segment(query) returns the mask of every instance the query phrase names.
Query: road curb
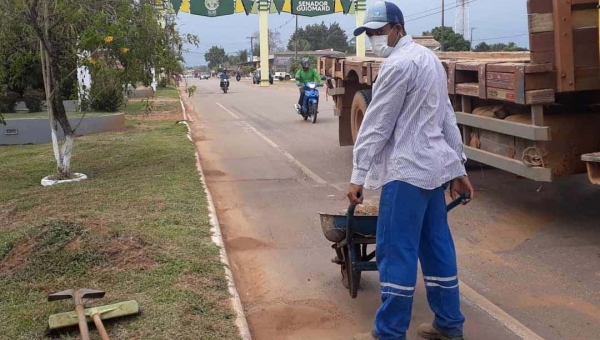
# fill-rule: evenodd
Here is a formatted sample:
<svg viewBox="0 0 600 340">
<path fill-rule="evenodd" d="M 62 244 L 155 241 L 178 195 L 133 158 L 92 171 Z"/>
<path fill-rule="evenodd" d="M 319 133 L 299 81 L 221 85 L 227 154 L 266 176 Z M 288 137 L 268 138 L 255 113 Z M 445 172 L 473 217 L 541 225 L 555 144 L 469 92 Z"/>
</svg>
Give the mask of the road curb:
<svg viewBox="0 0 600 340">
<path fill-rule="evenodd" d="M 203 169 L 201 165 L 199 154 L 194 144 L 196 163 L 196 164 L 205 193 L 207 199 L 211 229 L 211 241 L 219 247 L 220 259 L 224 265 L 225 273 L 227 279 L 229 292 L 231 296 L 230 301 L 236 317 L 235 323 L 238 329 L 240 337 L 244 340 L 253 340 L 250 332 L 245 313 L 230 267 L 228 256 L 225 247 L 220 225 L 211 193 L 207 185 Z M 180 102 L 182 109 L 184 121 L 182 122 L 187 126 L 188 132 L 188 139 L 194 143 L 191 132 L 191 129 L 188 123 L 188 118 L 185 106 L 180 91 Z"/>
</svg>

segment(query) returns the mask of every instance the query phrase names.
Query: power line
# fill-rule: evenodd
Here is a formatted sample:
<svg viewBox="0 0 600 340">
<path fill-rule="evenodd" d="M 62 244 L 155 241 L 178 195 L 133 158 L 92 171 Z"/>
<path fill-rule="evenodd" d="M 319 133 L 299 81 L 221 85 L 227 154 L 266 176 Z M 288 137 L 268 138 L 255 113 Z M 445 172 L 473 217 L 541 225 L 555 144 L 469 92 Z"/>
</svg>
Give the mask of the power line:
<svg viewBox="0 0 600 340">
<path fill-rule="evenodd" d="M 509 38 L 525 36 L 529 35 L 529 33 L 526 33 L 522 34 L 507 36 L 491 38 L 485 38 L 481 39 L 473 40 L 473 42 L 480 41 L 495 40 L 499 40 Z"/>
<path fill-rule="evenodd" d="M 407 18 L 415 16 L 421 14 L 433 11 L 438 11 L 442 12 L 440 10 L 442 6 L 437 6 L 437 7 L 422 11 L 406 15 L 405 18 Z M 456 5 L 456 2 L 453 3 L 448 5 L 449 6 Z"/>
<path fill-rule="evenodd" d="M 405 22 L 410 22 L 414 21 L 431 16 L 454 9 L 460 6 L 461 5 L 456 5 L 456 2 L 454 7 L 448 7 L 444 10 L 440 10 L 436 12 L 408 20 Z M 479 0 L 471 0 L 467 2 L 466 3 L 467 5 Z"/>
</svg>

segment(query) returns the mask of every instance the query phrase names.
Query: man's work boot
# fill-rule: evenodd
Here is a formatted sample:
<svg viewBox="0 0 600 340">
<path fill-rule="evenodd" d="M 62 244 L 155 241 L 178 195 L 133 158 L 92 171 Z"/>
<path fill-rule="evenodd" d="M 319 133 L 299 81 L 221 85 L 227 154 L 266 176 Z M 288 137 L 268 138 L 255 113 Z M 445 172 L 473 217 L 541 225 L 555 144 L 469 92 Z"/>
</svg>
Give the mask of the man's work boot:
<svg viewBox="0 0 600 340">
<path fill-rule="evenodd" d="M 418 334 L 423 338 L 430 340 L 464 340 L 464 336 L 451 336 L 445 335 L 437 329 L 431 324 L 425 323 L 427 324 L 421 324 L 418 328 Z"/>
<path fill-rule="evenodd" d="M 353 340 L 378 340 L 378 338 L 374 336 L 375 335 L 371 332 L 367 333 L 363 333 L 355 335 L 352 339 Z"/>
</svg>

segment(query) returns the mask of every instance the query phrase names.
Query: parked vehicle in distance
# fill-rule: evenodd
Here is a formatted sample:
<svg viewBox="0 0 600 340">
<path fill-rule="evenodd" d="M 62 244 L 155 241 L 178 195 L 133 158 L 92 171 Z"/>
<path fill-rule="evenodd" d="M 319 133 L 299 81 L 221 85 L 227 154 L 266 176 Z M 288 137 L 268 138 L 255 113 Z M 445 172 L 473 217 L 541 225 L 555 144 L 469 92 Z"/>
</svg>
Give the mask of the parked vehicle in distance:
<svg viewBox="0 0 600 340">
<path fill-rule="evenodd" d="M 208 79 L 206 80 L 210 79 L 210 74 L 208 73 L 201 73 L 200 75 L 200 79 Z"/>
<path fill-rule="evenodd" d="M 292 77 L 291 76 L 288 72 L 275 72 L 275 73 L 274 77 L 279 80 L 282 81 L 287 81 L 291 80 Z"/>
<path fill-rule="evenodd" d="M 256 69 L 256 70 L 253 74 L 253 84 L 260 84 L 261 80 L 261 69 Z M 272 72 L 269 72 L 269 83 L 272 84 L 273 84 L 274 81 L 273 74 Z"/>
</svg>

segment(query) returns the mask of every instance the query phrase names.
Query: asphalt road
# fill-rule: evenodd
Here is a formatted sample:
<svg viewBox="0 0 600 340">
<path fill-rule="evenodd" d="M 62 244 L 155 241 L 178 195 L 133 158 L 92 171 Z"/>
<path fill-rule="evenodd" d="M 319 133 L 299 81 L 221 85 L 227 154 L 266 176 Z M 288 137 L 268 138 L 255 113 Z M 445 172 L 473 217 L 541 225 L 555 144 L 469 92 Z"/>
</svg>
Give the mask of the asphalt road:
<svg viewBox="0 0 600 340">
<path fill-rule="evenodd" d="M 218 87 L 218 80 L 188 80 L 199 88 L 190 100 L 195 140 L 222 225 L 226 246 L 254 339 L 335 340 L 349 339 L 354 333 L 369 331 L 379 302 L 377 274 L 364 274 L 358 298 L 352 300 L 342 285 L 338 266 L 329 261 L 335 254 L 321 232 L 317 213 L 321 211 L 340 211 L 347 206 L 345 193 L 352 167 L 352 148 L 337 146 L 337 120 L 332 111 L 332 103 L 322 95 L 318 123 L 311 124 L 295 114 L 292 106 L 297 100 L 297 90 L 290 84 L 280 84 L 267 88 L 252 85 L 250 81 L 232 82 L 229 94 L 223 94 Z M 600 188 L 589 184 L 585 176 L 573 176 L 543 185 L 492 169 L 478 169 L 469 173 L 477 191 L 475 199 L 470 205 L 453 210 L 450 217 L 458 253 L 464 312 L 467 316 L 466 335 L 474 340 L 527 339 L 600 339 Z M 432 319 L 421 282 L 414 303 L 412 328 L 409 339 L 417 339 L 414 326 Z M 366 193 L 367 200 L 377 203 L 377 192 Z"/>
</svg>

